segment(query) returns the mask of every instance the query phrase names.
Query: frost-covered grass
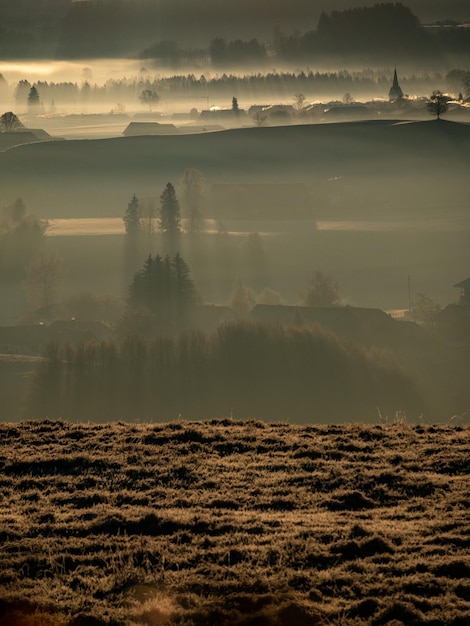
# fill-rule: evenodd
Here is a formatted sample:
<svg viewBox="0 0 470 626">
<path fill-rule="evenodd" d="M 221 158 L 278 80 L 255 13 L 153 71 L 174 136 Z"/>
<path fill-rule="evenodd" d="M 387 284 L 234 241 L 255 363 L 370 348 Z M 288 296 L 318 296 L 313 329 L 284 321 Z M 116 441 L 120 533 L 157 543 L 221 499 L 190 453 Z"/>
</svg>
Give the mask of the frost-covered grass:
<svg viewBox="0 0 470 626">
<path fill-rule="evenodd" d="M 417 624 L 464 626 L 470 614 L 469 426 L 410 426 L 403 422 L 375 425 L 298 426 L 227 420 L 157 424 L 82 425 L 47 421 L 0 425 L 0 622 L 1 626 L 202 625 L 276 626 Z"/>
</svg>

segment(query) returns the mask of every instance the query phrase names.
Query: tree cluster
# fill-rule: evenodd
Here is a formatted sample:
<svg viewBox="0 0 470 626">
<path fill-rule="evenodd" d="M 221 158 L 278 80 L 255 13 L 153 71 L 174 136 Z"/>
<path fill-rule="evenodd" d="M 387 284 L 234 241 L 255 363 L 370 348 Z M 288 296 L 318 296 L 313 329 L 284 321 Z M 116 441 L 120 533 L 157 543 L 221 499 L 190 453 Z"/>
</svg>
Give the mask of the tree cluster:
<svg viewBox="0 0 470 626">
<path fill-rule="evenodd" d="M 31 401 L 31 415 L 35 417 L 60 417 L 71 420 L 83 418 L 100 421 L 118 420 L 169 421 L 181 416 L 188 420 L 230 415 L 238 418 L 256 418 L 272 420 L 293 419 L 297 422 L 319 421 L 376 420 L 377 405 L 385 412 L 393 414 L 398 408 L 412 414 L 423 409 L 423 402 L 407 375 L 387 353 L 371 351 L 316 328 L 286 327 L 241 322 L 222 325 L 215 334 L 207 336 L 198 332 L 188 332 L 177 335 L 161 335 L 152 341 L 130 339 L 120 343 L 96 343 L 72 346 L 49 345 L 47 359 L 38 370 Z"/>
<path fill-rule="evenodd" d="M 28 213 L 24 203 L 19 197 L 17 200 L 0 208 L 0 279 L 4 281 L 16 281 L 24 277 L 27 264 L 41 251 L 45 243 L 45 234 L 47 227 L 47 222 L 34 215 Z"/>
<path fill-rule="evenodd" d="M 154 332 L 163 329 L 168 330 L 181 327 L 186 321 L 192 309 L 199 300 L 198 294 L 190 277 L 190 269 L 178 252 L 173 258 L 149 255 L 142 268 L 136 272 L 129 289 L 129 305 L 131 310 L 121 325 L 121 331 L 127 333 L 147 331 Z"/>
</svg>

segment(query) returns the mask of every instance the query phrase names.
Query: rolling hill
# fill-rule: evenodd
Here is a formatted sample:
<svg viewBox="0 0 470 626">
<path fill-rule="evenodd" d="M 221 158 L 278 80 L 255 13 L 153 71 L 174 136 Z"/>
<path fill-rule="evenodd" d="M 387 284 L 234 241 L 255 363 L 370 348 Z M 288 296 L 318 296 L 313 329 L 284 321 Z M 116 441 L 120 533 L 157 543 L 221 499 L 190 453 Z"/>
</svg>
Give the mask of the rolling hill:
<svg viewBox="0 0 470 626">
<path fill-rule="evenodd" d="M 340 181 L 352 218 L 364 199 L 372 195 L 379 198 L 378 204 L 391 205 L 391 211 L 425 209 L 438 210 L 466 206 L 470 188 L 466 178 L 470 163 L 470 125 L 441 121 L 397 123 L 391 120 L 267 128 L 246 128 L 194 135 L 138 137 L 52 142 L 19 146 L 0 154 L 0 183 L 4 200 L 21 196 L 32 210 L 45 217 L 120 216 L 122 207 L 132 193 L 158 198 L 167 181 L 177 182 L 186 168 L 193 167 L 202 171 L 209 182 L 304 182 L 314 188 L 333 180 Z"/>
</svg>

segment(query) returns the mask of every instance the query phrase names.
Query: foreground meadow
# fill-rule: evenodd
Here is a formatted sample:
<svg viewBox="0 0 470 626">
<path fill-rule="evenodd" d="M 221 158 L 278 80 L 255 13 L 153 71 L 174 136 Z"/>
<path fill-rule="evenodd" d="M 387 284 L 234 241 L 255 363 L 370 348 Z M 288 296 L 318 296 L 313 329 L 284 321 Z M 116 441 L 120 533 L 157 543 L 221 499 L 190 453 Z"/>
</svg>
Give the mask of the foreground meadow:
<svg viewBox="0 0 470 626">
<path fill-rule="evenodd" d="M 0 625 L 11 626 L 165 626 L 225 626 L 402 625 L 463 626 L 469 623 L 470 609 L 470 502 L 469 473 L 470 427 L 409 425 L 402 418 L 376 425 L 293 426 L 283 423 L 225 421 L 92 425 L 45 421 L 0 425 Z"/>
</svg>

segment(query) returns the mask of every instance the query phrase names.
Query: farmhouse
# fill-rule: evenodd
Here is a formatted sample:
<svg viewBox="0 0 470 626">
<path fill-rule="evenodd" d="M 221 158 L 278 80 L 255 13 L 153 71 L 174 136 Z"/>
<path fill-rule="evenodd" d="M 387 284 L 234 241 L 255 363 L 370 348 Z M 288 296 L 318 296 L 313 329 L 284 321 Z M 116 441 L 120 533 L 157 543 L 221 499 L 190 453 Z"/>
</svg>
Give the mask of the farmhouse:
<svg viewBox="0 0 470 626">
<path fill-rule="evenodd" d="M 252 309 L 250 316 L 255 320 L 277 324 L 298 325 L 316 325 L 340 335 L 362 343 L 398 347 L 406 349 L 410 344 L 421 341 L 424 331 L 413 322 L 397 321 L 381 309 L 344 306 L 316 307 L 276 305 L 264 305 L 258 304 Z"/>
<path fill-rule="evenodd" d="M 470 343 L 470 278 L 468 278 L 454 285 L 454 287 L 460 290 L 459 302 L 448 305 L 436 314 L 436 323 L 439 329 L 449 338 L 456 341 L 460 342 Z"/>
<path fill-rule="evenodd" d="M 131 122 L 123 132 L 123 135 L 127 137 L 133 136 L 168 135 L 178 134 L 179 132 L 178 128 L 173 124 L 154 122 Z"/>
</svg>

